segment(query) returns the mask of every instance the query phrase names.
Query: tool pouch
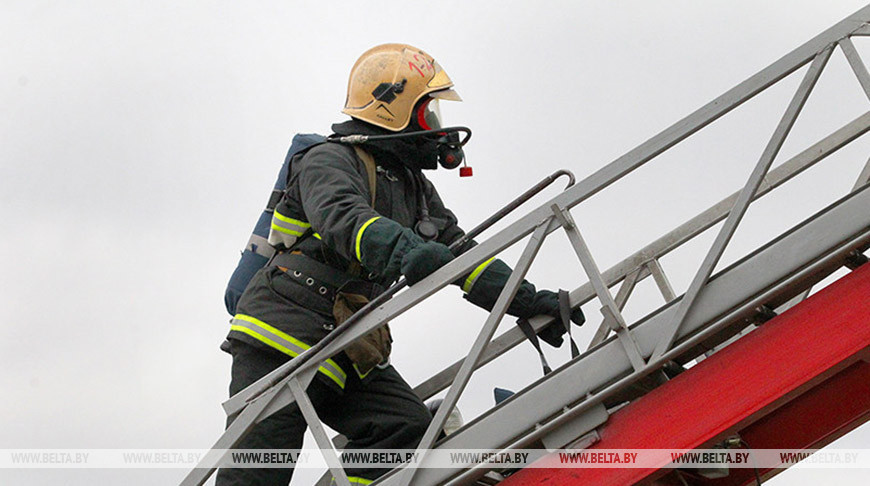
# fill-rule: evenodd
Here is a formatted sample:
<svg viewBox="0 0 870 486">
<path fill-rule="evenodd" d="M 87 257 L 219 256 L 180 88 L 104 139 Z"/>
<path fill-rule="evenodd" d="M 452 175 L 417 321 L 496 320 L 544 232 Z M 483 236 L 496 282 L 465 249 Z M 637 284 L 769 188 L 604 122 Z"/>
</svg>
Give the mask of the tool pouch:
<svg viewBox="0 0 870 486">
<path fill-rule="evenodd" d="M 353 363 L 354 368 L 361 379 L 366 377 L 376 366 L 384 367 L 388 365 L 392 344 L 392 339 L 388 324 L 373 330 L 350 344 L 344 351 Z M 333 314 L 337 324 L 340 325 L 368 303 L 373 290 L 369 283 L 358 281 L 351 281 L 344 285 L 336 294 L 333 310 Z"/>
</svg>

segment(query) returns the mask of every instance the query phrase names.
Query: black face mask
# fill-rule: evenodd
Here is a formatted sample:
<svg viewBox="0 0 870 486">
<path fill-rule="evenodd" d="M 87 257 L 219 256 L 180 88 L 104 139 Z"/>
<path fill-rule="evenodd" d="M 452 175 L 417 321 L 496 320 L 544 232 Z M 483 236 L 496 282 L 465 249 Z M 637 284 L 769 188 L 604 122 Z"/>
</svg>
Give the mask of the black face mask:
<svg viewBox="0 0 870 486">
<path fill-rule="evenodd" d="M 436 169 L 438 165 L 439 145 L 435 138 L 417 137 L 378 139 L 365 141 L 364 147 L 382 164 L 395 167 L 406 167 L 414 171 Z M 332 126 L 334 133 L 343 136 L 353 135 L 382 136 L 396 135 L 395 133 L 367 123 L 353 119 Z M 415 129 L 409 128 L 398 133 L 410 133 Z"/>
<path fill-rule="evenodd" d="M 463 127 L 449 127 L 432 130 L 422 130 L 413 124 L 401 132 L 396 133 L 354 119 L 343 123 L 332 125 L 336 135 L 330 138 L 340 143 L 361 144 L 386 165 L 402 166 L 415 170 L 434 170 L 439 164 L 444 168 L 453 169 L 461 165 L 464 161 L 463 145 L 470 139 L 471 133 L 470 129 Z M 465 139 L 460 139 L 459 132 L 466 133 Z"/>
<path fill-rule="evenodd" d="M 450 132 L 440 137 L 437 142 L 438 158 L 438 163 L 444 168 L 450 170 L 457 168 L 464 163 L 464 153 L 458 132 Z"/>
</svg>

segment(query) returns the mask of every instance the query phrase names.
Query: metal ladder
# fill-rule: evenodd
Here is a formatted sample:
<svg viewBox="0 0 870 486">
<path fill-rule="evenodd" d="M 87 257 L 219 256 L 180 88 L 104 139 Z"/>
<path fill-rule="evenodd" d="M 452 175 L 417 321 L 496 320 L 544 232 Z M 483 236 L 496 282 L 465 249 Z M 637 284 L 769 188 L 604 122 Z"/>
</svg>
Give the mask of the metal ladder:
<svg viewBox="0 0 870 486">
<path fill-rule="evenodd" d="M 305 391 L 321 362 L 379 325 L 396 317 L 505 249 L 525 239 L 525 247 L 505 287 L 467 355 L 414 389 L 423 400 L 449 387 L 442 404 L 418 447 L 423 461 L 431 448 L 508 451 L 536 444 L 550 450 L 595 441 L 594 429 L 607 420 L 608 408 L 632 398 L 664 379 L 662 367 L 697 359 L 776 310 L 804 299 L 812 285 L 844 265 L 855 265 L 866 260 L 863 254 L 870 244 L 870 160 L 860 173 L 854 191 L 762 248 L 713 276 L 713 271 L 751 203 L 870 130 L 870 110 L 773 169 L 769 170 L 834 50 L 842 51 L 868 98 L 870 94 L 870 76 L 850 37 L 870 35 L 870 6 L 866 6 L 719 97 L 524 216 L 414 286 L 376 303 L 354 325 L 323 346 L 312 348 L 224 403 L 225 412 L 238 417 L 181 485 L 203 485 L 224 455 L 257 422 L 295 401 L 299 405 L 337 484 L 350 486 L 338 456 Z M 809 63 L 809 67 L 743 188 L 602 273 L 569 210 Z M 572 308 L 598 298 L 603 320 L 588 350 L 435 445 L 436 437 L 475 370 L 525 340 L 521 330 L 513 328 L 492 340 L 496 329 L 546 237 L 559 230 L 564 231 L 590 281 L 569 293 Z M 677 298 L 659 261 L 662 257 L 724 219 L 724 223 L 684 295 Z M 499 476 L 476 464 L 465 464 L 452 469 L 398 468 L 376 482 L 380 485 L 464 485 L 496 482 Z M 630 326 L 621 314 L 624 305 L 638 282 L 652 275 L 666 302 L 657 312 Z M 536 330 L 547 326 L 552 319 L 539 316 L 529 321 Z M 609 289 L 621 283 L 615 297 Z"/>
</svg>

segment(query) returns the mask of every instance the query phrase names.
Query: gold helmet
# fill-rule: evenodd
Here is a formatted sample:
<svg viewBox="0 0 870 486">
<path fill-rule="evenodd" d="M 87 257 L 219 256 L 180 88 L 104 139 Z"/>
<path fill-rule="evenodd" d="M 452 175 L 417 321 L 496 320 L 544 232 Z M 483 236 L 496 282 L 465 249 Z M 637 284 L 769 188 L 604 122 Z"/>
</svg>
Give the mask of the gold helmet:
<svg viewBox="0 0 870 486">
<path fill-rule="evenodd" d="M 348 92 L 343 113 L 377 126 L 397 132 L 407 128 L 416 105 L 423 97 L 461 101 L 457 93 L 451 89 L 453 83 L 441 66 L 429 55 L 417 48 L 404 44 L 384 44 L 366 51 L 353 66 L 348 83 Z"/>
</svg>

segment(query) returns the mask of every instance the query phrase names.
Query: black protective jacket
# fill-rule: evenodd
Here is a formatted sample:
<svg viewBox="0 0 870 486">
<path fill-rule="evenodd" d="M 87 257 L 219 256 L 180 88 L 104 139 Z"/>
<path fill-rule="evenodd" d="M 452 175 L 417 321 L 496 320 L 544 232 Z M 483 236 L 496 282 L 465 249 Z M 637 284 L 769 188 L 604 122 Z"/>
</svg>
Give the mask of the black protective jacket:
<svg viewBox="0 0 870 486">
<path fill-rule="evenodd" d="M 367 169 L 350 146 L 327 142 L 298 155 L 292 162 L 286 193 L 274 212 L 271 239 L 275 243 L 282 238 L 284 246 L 343 272 L 355 261 L 361 265 L 360 277 L 386 286 L 400 277 L 400 266 L 404 255 L 423 241 L 413 230 L 421 213 L 421 202 L 425 201 L 431 220 L 439 230 L 436 240 L 448 245 L 465 235 L 454 214 L 446 208 L 431 182 L 423 176 L 419 166 L 430 163 L 414 159 L 415 154 L 427 149 L 403 145 L 387 144 L 365 147 L 377 162 L 376 199 L 372 208 Z M 290 274 L 270 264 L 256 274 L 240 299 L 229 337 L 257 346 L 267 346 L 293 356 L 297 355 L 321 339 L 335 327 L 330 302 L 296 282 Z M 484 308 L 491 308 L 511 269 L 499 260 L 489 260 L 457 282 L 466 293 L 466 299 Z M 349 360 L 342 354 L 326 362 L 320 371 L 326 381 L 342 389 L 347 372 L 351 370 Z M 534 285 L 525 284 L 512 305 L 513 312 L 527 307 L 534 293 Z M 335 125 L 336 132 L 360 127 Z"/>
</svg>

